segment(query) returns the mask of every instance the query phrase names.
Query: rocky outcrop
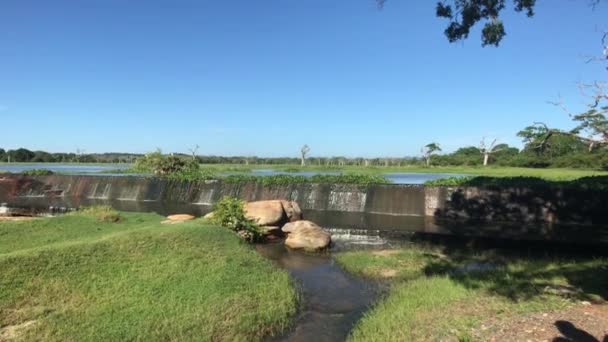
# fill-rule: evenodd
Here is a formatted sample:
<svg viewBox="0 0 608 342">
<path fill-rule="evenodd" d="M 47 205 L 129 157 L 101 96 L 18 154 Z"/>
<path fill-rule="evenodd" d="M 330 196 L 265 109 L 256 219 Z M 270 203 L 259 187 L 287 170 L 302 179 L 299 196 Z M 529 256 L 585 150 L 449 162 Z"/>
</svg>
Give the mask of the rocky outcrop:
<svg viewBox="0 0 608 342">
<path fill-rule="evenodd" d="M 261 226 L 273 226 L 280 225 L 286 221 L 286 216 L 281 200 L 270 200 L 268 201 L 247 202 L 244 207 L 245 213 L 247 218 L 253 220 L 257 224 Z"/>
<path fill-rule="evenodd" d="M 285 241 L 286 246 L 293 249 L 303 249 L 309 251 L 316 251 L 325 249 L 331 244 L 331 235 L 316 224 L 310 221 L 303 220 L 301 221 L 291 222 L 284 225 L 282 231 L 288 235 Z"/>
<path fill-rule="evenodd" d="M 303 219 L 303 215 L 301 210 L 297 202 L 293 201 L 289 201 L 283 200 L 281 202 L 283 209 L 286 215 L 289 222 L 293 222 L 298 221 Z"/>
</svg>

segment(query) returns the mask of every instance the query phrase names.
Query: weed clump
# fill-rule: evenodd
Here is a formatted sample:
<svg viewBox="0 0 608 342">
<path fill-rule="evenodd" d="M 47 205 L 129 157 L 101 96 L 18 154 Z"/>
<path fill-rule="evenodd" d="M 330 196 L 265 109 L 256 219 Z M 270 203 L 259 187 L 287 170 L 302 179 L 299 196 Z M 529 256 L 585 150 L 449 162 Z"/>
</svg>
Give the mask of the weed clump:
<svg viewBox="0 0 608 342">
<path fill-rule="evenodd" d="M 225 197 L 215 204 L 213 214 L 210 220 L 213 223 L 232 230 L 236 232 L 241 238 L 249 242 L 255 242 L 261 240 L 261 234 L 256 223 L 246 217 L 244 207 L 245 202 L 237 198 Z"/>
<path fill-rule="evenodd" d="M 99 206 L 86 207 L 74 212 L 75 215 L 79 215 L 92 217 L 96 218 L 99 222 L 112 223 L 118 223 L 124 220 L 120 213 L 111 207 L 106 205 L 101 205 Z"/>
</svg>

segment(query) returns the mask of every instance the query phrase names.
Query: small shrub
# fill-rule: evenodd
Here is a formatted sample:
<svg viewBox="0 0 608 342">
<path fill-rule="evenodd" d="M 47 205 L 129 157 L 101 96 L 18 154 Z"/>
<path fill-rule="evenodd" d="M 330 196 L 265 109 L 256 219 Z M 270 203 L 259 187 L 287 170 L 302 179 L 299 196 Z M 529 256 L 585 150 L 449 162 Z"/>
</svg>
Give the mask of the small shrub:
<svg viewBox="0 0 608 342">
<path fill-rule="evenodd" d="M 113 223 L 117 223 L 122 221 L 123 219 L 119 212 L 109 206 L 104 205 L 96 206 L 82 208 L 73 214 L 79 215 L 88 216 L 96 218 L 99 222 Z"/>
<path fill-rule="evenodd" d="M 225 197 L 214 205 L 213 217 L 211 218 L 211 222 L 234 231 L 242 238 L 247 241 L 252 242 L 258 241 L 261 237 L 261 235 L 256 224 L 245 216 L 244 201 L 236 198 L 229 197 Z"/>
<path fill-rule="evenodd" d="M 53 171 L 46 169 L 30 169 L 32 170 L 27 170 L 22 172 L 23 175 L 30 176 L 44 176 L 53 175 L 54 173 Z"/>
</svg>

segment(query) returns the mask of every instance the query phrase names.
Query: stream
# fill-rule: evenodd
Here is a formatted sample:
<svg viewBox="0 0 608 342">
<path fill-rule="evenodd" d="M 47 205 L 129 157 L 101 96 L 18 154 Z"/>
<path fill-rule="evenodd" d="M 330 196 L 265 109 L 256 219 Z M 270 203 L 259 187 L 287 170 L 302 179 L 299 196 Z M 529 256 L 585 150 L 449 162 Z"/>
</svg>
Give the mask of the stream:
<svg viewBox="0 0 608 342">
<path fill-rule="evenodd" d="M 330 253 L 313 254 L 288 250 L 283 243 L 258 244 L 256 248 L 260 254 L 275 262 L 278 266 L 288 271 L 294 280 L 301 294 L 301 304 L 293 326 L 284 335 L 267 339 L 269 341 L 344 341 L 355 324 L 376 300 L 381 292 L 380 284 L 350 274 L 345 271 L 335 262 Z"/>
</svg>

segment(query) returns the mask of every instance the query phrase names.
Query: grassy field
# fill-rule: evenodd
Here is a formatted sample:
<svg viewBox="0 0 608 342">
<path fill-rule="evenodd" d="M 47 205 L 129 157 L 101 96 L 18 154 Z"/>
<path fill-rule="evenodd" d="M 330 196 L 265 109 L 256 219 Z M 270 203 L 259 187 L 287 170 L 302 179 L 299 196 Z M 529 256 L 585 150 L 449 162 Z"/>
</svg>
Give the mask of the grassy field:
<svg viewBox="0 0 608 342">
<path fill-rule="evenodd" d="M 599 303 L 608 299 L 608 259 L 574 259 L 550 257 L 517 257 L 488 252 L 475 254 L 469 252 L 444 250 L 434 247 L 413 246 L 395 250 L 346 252 L 338 255 L 337 260 L 348 271 L 373 278 L 390 279 L 392 285 L 387 296 L 358 323 L 350 337 L 351 341 L 382 341 L 477 340 L 474 331 L 486 318 L 507 319 L 512 316 L 566 309 L 584 300 Z"/>
<path fill-rule="evenodd" d="M 521 176 L 536 177 L 553 180 L 568 180 L 582 177 L 600 175 L 608 175 L 608 171 L 581 169 L 548 168 L 544 169 L 530 168 L 504 167 L 420 167 L 413 166 L 395 167 L 367 167 L 349 166 L 338 168 L 330 168 L 311 166 L 306 167 L 282 166 L 267 167 L 279 170 L 287 170 L 294 171 L 298 170 L 305 171 L 338 171 L 347 173 L 370 174 L 377 174 L 407 172 L 420 173 L 446 173 L 478 175 L 497 177 L 514 177 Z"/>
<path fill-rule="evenodd" d="M 53 218 L 14 222 L 0 222 L 0 340 L 11 336 L 19 340 L 70 341 L 163 340 L 231 340 L 251 341 L 281 331 L 287 326 L 296 309 L 297 295 L 286 272 L 276 268 L 228 230 L 193 221 L 177 225 L 160 225 L 161 217 L 154 214 L 121 213 L 122 222 L 101 222 L 92 215 L 76 214 Z"/>
</svg>

